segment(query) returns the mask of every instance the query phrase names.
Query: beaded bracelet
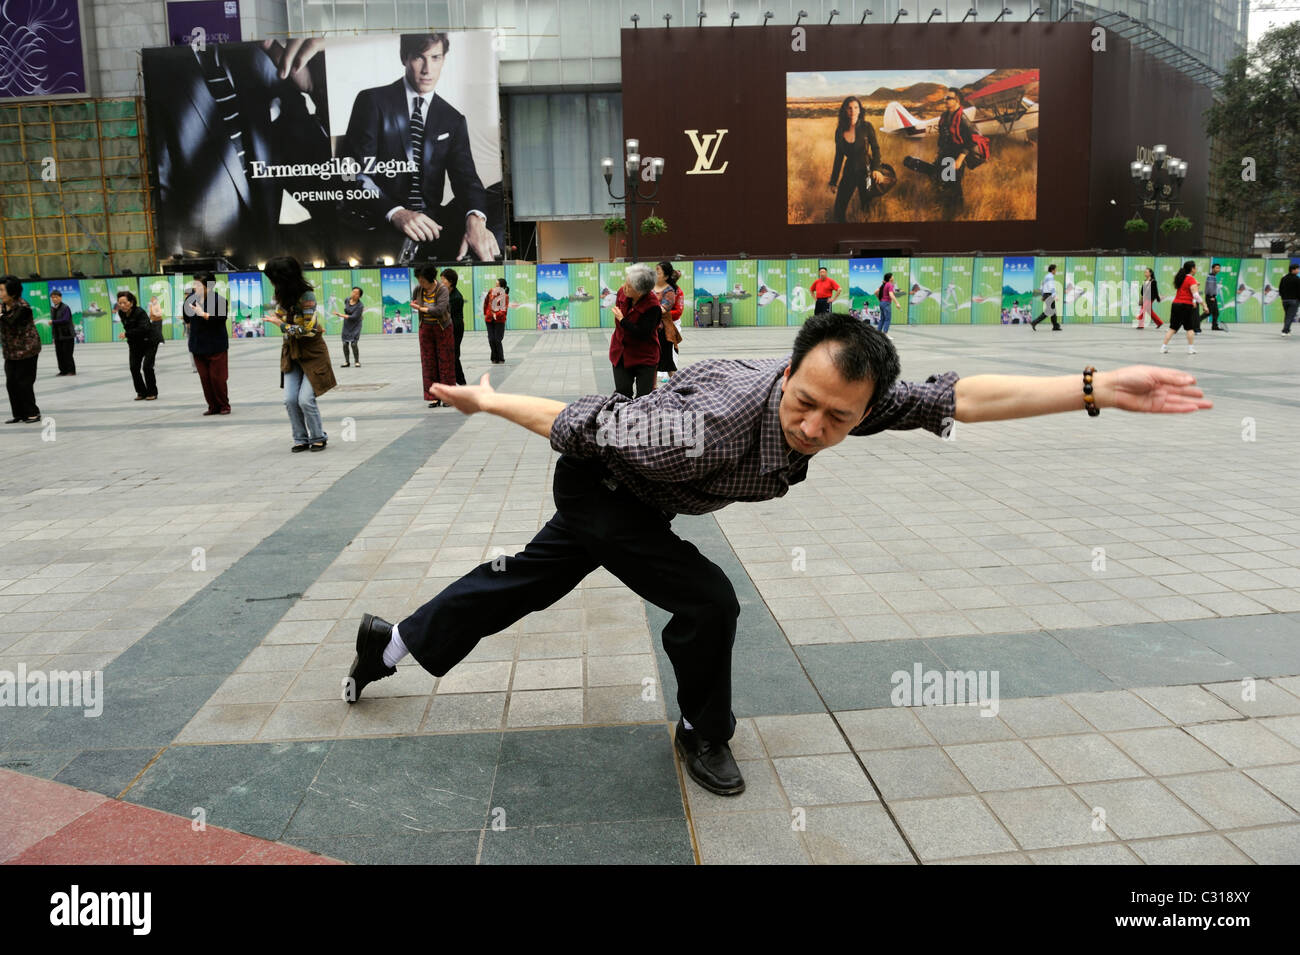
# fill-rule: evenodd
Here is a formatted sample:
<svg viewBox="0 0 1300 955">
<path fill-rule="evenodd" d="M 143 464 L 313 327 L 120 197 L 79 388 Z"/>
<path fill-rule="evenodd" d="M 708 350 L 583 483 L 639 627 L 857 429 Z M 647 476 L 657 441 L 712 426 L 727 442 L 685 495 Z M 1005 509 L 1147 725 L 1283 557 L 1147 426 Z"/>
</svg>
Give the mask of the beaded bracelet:
<svg viewBox="0 0 1300 955">
<path fill-rule="evenodd" d="M 1083 383 L 1084 405 L 1088 415 L 1094 417 L 1099 415 L 1100 409 L 1096 402 L 1093 391 L 1093 376 L 1096 371 L 1095 366 L 1087 366 L 1083 371 Z"/>
</svg>

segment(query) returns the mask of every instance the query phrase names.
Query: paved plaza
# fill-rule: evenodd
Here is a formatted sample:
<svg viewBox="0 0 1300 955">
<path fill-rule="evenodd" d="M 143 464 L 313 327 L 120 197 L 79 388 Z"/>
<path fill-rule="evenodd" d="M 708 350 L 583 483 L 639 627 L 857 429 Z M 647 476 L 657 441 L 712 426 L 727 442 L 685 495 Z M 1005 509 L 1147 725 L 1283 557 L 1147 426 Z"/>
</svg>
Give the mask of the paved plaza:
<svg viewBox="0 0 1300 955">
<path fill-rule="evenodd" d="M 1160 352 L 1158 331 L 1071 324 L 1061 333 L 1017 327 L 894 327 L 905 380 L 945 371 L 1049 375 L 1142 362 L 1193 370 L 1215 409 L 1191 415 L 1076 414 L 954 428 L 949 441 L 918 431 L 850 439 L 818 456 L 786 498 L 675 520 L 673 527 L 729 573 L 742 606 L 734 655 L 735 754 L 749 786 L 740 797 L 714 797 L 687 778 L 672 747 L 676 686 L 658 637 L 667 617 L 599 569 L 559 603 L 482 642 L 466 661 L 439 680 L 408 659 L 352 707 L 339 696 L 364 611 L 396 622 L 481 561 L 520 550 L 550 516 L 554 453 L 545 440 L 501 419 L 425 407 L 415 336 L 364 337 L 361 368 L 335 368 L 341 386 L 321 398 L 328 450 L 295 455 L 278 384 L 278 340 L 231 341 L 230 417 L 203 417 L 204 401 L 182 341 L 159 348 L 159 401 L 134 402 L 125 345 L 79 346 L 76 378 L 56 378 L 52 347 L 42 353 L 36 395 L 46 424 L 0 426 L 0 671 L 103 671 L 102 715 L 86 718 L 83 707 L 0 706 L 0 819 L 30 823 L 0 827 L 0 861 L 174 861 L 219 829 L 235 847 L 217 861 L 339 861 L 359 863 L 1300 863 L 1300 499 L 1297 489 L 1300 340 L 1271 325 L 1241 326 Z M 506 366 L 490 366 L 485 333 L 466 334 L 463 365 L 472 380 L 489 369 L 498 389 L 566 399 L 612 390 L 607 331 L 506 332 Z M 795 328 L 687 329 L 683 360 L 788 354 Z M 959 671 L 987 679 L 990 699 L 982 706 L 897 705 L 901 670 L 908 686 Z M 166 845 L 111 828 L 130 808 L 166 823 Z M 61 791 L 69 809 L 40 822 Z"/>
</svg>

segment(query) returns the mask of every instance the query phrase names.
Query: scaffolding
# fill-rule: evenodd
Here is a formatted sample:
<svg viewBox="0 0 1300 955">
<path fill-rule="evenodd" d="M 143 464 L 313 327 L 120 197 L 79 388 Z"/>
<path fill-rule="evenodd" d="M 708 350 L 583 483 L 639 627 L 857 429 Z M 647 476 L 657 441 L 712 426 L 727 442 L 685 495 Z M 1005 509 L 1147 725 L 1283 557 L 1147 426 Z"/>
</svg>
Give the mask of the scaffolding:
<svg viewBox="0 0 1300 955">
<path fill-rule="evenodd" d="M 145 273 L 152 271 L 156 256 L 147 156 L 142 127 L 143 105 L 138 98 L 11 104 L 0 108 L 0 271 L 21 276 L 111 275 L 126 270 Z"/>
</svg>

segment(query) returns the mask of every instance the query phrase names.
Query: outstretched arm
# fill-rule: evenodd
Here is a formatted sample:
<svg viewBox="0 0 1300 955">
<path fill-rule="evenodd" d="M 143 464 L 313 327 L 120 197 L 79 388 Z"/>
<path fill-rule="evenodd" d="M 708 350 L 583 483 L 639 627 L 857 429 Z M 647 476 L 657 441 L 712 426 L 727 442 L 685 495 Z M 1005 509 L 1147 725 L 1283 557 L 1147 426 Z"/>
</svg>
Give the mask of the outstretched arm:
<svg viewBox="0 0 1300 955">
<path fill-rule="evenodd" d="M 954 387 L 956 420 L 963 422 L 993 421 L 1083 410 L 1082 374 L 1047 378 L 1001 375 L 980 375 L 959 379 Z M 1212 404 L 1196 386 L 1196 377 L 1184 372 L 1160 367 L 1138 365 L 1094 374 L 1094 395 L 1099 407 L 1151 413 L 1184 413 L 1212 408 Z"/>
<path fill-rule="evenodd" d="M 431 396 L 448 404 L 467 415 L 479 412 L 495 414 L 549 439 L 555 419 L 566 406 L 564 402 L 532 396 L 498 393 L 490 385 L 490 373 L 484 373 L 478 385 L 452 386 L 435 383 L 430 388 Z"/>
</svg>

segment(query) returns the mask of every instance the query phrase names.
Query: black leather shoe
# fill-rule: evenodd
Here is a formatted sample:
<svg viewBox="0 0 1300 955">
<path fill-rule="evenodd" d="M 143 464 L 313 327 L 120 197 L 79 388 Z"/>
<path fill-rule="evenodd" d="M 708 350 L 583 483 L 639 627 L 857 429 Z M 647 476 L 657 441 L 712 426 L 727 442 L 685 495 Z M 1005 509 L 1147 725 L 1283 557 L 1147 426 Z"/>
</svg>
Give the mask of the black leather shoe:
<svg viewBox="0 0 1300 955">
<path fill-rule="evenodd" d="M 391 638 L 392 624 L 370 614 L 364 614 L 359 626 L 356 645 L 356 655 L 343 684 L 343 699 L 350 704 L 358 701 L 365 686 L 372 682 L 394 675 L 397 669 L 383 664 L 383 652 Z"/>
<path fill-rule="evenodd" d="M 689 776 L 698 784 L 707 790 L 719 795 L 738 795 L 744 791 L 745 783 L 727 742 L 718 743 L 702 739 L 695 730 L 686 730 L 680 720 L 675 729 L 674 740 L 675 746 L 685 765 Z"/>
</svg>

